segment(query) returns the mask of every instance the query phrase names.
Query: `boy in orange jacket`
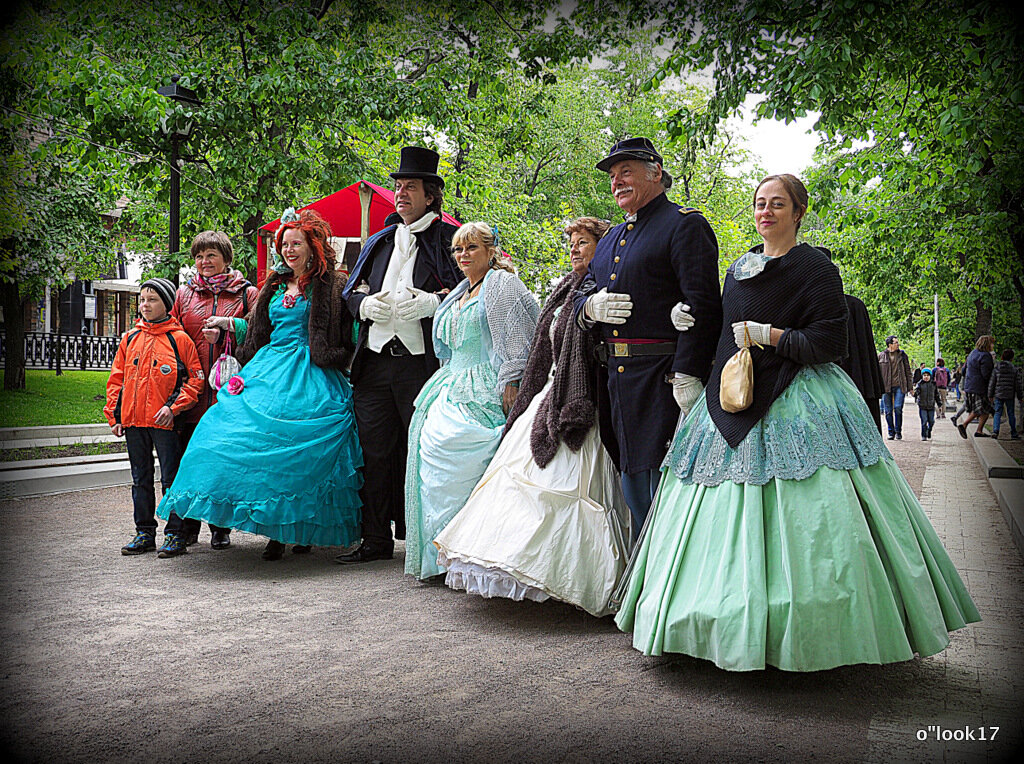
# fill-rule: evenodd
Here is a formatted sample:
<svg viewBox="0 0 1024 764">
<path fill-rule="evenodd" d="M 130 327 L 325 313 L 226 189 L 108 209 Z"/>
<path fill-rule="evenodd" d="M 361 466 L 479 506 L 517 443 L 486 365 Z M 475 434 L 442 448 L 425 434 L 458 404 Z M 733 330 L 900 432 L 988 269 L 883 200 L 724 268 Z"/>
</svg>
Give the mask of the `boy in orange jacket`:
<svg viewBox="0 0 1024 764">
<path fill-rule="evenodd" d="M 132 492 L 136 537 L 120 549 L 123 555 L 137 555 L 156 548 L 156 530 L 153 448 L 159 459 L 163 492 L 172 484 L 181 458 L 181 448 L 174 427 L 175 417 L 195 405 L 204 387 L 204 374 L 193 342 L 175 319 L 169 315 L 176 293 L 173 283 L 167 279 L 153 278 L 141 285 L 139 300 L 140 321 L 121 340 L 107 385 L 104 413 L 114 435 L 126 439 L 133 481 Z M 187 551 L 180 518 L 172 514 L 165 526 L 165 540 L 158 553 L 161 558 L 177 556 Z"/>
</svg>

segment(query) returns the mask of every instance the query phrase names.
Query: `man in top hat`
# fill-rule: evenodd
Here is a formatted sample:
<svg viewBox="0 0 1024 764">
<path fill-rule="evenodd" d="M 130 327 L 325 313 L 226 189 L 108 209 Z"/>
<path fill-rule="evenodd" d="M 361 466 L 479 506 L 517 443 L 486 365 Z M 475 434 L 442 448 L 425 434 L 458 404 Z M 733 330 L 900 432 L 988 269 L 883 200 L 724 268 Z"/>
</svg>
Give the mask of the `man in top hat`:
<svg viewBox="0 0 1024 764">
<path fill-rule="evenodd" d="M 592 327 L 600 334 L 602 355 L 607 354 L 609 419 L 618 445 L 623 491 L 630 509 L 635 537 L 645 520 L 660 478 L 660 468 L 681 411 L 685 415 L 697 400 L 710 373 L 722 320 L 717 241 L 713 230 L 699 211 L 672 203 L 664 193 L 673 183 L 650 139 L 639 137 L 617 142 L 596 168 L 609 174 L 611 193 L 626 216 L 625 222 L 612 228 L 600 241 L 575 301 L 576 317 L 581 326 Z M 681 301 L 693 323 L 686 331 L 676 331 L 671 319 L 672 308 Z"/>
<path fill-rule="evenodd" d="M 404 485 L 406 445 L 414 399 L 425 382 L 440 365 L 433 351 L 432 318 L 442 297 L 462 279 L 451 254 L 451 240 L 457 228 L 441 219 L 444 181 L 437 173 L 439 155 L 430 149 L 410 146 L 402 149 L 399 169 L 390 176 L 395 179 L 395 208 L 402 222 L 388 226 L 367 240 L 350 275 L 344 294 L 350 311 L 360 322 L 351 374 L 356 418 L 364 459 L 362 543 L 358 549 L 335 559 L 344 564 L 392 558 L 394 543 L 390 522 L 395 521 L 395 537 L 404 538 Z"/>
</svg>

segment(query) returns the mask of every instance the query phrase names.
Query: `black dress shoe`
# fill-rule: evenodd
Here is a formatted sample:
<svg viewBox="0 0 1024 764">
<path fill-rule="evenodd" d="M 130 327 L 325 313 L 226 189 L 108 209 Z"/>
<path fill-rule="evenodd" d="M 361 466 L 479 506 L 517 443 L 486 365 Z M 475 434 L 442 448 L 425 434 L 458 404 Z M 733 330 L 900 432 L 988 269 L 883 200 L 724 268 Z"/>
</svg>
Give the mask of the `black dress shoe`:
<svg viewBox="0 0 1024 764">
<path fill-rule="evenodd" d="M 229 548 L 231 544 L 229 532 L 222 530 L 213 530 L 211 533 L 211 547 L 216 550 L 221 550 Z"/>
<path fill-rule="evenodd" d="M 262 559 L 267 561 L 280 560 L 285 549 L 285 544 L 275 540 L 269 540 L 262 554 Z"/>
<path fill-rule="evenodd" d="M 312 545 L 299 545 L 297 544 L 293 546 L 292 551 L 293 554 L 305 554 L 310 553 L 312 549 Z"/>
<path fill-rule="evenodd" d="M 376 547 L 365 544 L 361 544 L 355 551 L 336 556 L 335 561 L 341 564 L 348 564 L 361 563 L 385 559 L 392 559 L 394 550 L 390 549 Z"/>
</svg>

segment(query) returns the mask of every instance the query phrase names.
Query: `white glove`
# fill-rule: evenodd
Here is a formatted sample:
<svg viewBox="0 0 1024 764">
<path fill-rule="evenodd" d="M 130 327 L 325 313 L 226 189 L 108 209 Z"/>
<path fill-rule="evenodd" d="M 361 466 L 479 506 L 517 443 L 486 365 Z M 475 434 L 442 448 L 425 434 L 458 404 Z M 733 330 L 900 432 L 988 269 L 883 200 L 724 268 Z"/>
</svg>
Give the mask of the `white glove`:
<svg viewBox="0 0 1024 764">
<path fill-rule="evenodd" d="M 586 317 L 593 321 L 611 324 L 624 324 L 631 314 L 633 306 L 630 295 L 623 293 L 610 293 L 603 287 L 600 291 L 588 298 L 584 305 L 584 313 Z"/>
<path fill-rule="evenodd" d="M 369 320 L 379 324 L 390 320 L 395 307 L 384 299 L 389 295 L 388 290 L 374 295 L 370 295 L 362 300 L 359 310 L 360 318 L 364 320 Z"/>
<path fill-rule="evenodd" d="M 692 407 L 704 389 L 700 379 L 689 375 L 677 372 L 672 380 L 673 394 L 677 404 L 684 415 L 688 415 Z"/>
<path fill-rule="evenodd" d="M 688 305 L 680 302 L 673 307 L 670 313 L 670 317 L 673 325 L 677 331 L 684 332 L 694 325 L 695 321 L 693 316 L 688 312 L 692 308 Z"/>
<path fill-rule="evenodd" d="M 399 302 L 395 305 L 398 318 L 405 321 L 417 320 L 433 316 L 439 304 L 440 300 L 437 295 L 414 287 L 409 287 L 408 291 L 412 294 L 411 298 Z"/>
<path fill-rule="evenodd" d="M 757 343 L 763 346 L 770 345 L 771 324 L 766 324 L 749 321 L 741 321 L 731 324 L 733 330 L 735 343 L 737 347 L 741 349 L 748 346 L 753 343 Z M 751 342 L 747 342 L 745 338 L 745 328 Z"/>
</svg>

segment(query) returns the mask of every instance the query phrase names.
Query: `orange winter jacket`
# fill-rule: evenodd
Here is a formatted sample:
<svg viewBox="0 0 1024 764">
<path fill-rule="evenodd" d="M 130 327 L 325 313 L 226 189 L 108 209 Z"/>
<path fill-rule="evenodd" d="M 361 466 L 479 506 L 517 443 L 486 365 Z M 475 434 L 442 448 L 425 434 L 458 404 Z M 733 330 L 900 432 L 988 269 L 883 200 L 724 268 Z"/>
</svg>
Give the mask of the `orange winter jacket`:
<svg viewBox="0 0 1024 764">
<path fill-rule="evenodd" d="M 119 423 L 126 427 L 157 427 L 154 419 L 160 408 L 167 405 L 175 417 L 195 405 L 204 387 L 204 374 L 193 342 L 175 319 L 169 317 L 163 321 L 151 323 L 138 319 L 135 328 L 122 337 L 107 384 L 104 412 L 110 426 Z"/>
</svg>

